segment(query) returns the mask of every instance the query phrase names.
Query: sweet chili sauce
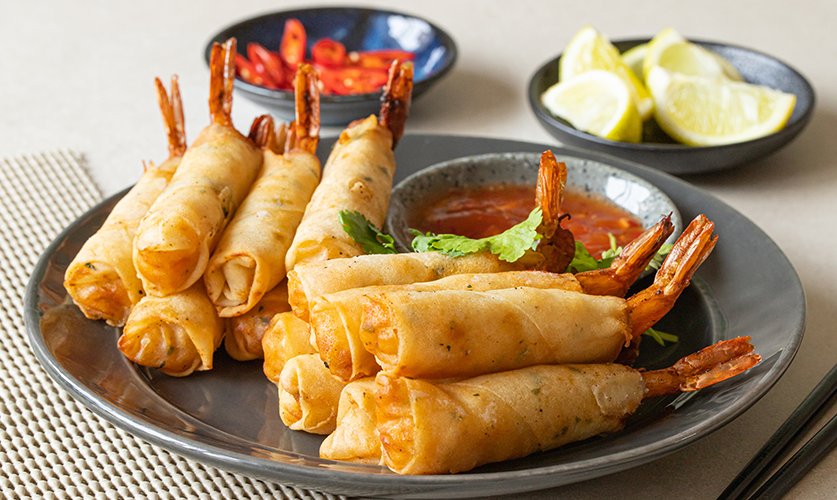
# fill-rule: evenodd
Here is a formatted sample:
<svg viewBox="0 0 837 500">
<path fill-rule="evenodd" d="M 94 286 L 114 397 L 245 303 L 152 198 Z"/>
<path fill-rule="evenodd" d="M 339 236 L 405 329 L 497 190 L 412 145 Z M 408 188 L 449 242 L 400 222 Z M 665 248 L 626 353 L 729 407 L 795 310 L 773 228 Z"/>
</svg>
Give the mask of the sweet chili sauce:
<svg viewBox="0 0 837 500">
<path fill-rule="evenodd" d="M 535 189 L 528 186 L 498 185 L 456 189 L 430 204 L 418 213 L 413 222 L 413 227 L 425 232 L 429 231 L 438 234 L 455 234 L 477 239 L 498 234 L 526 219 L 535 206 Z M 577 240 L 582 242 L 594 258 L 600 258 L 602 251 L 610 248 L 608 233 L 614 236 L 618 245 L 624 246 L 642 233 L 643 227 L 636 217 L 610 201 L 596 194 L 567 190 L 560 212 L 570 214 L 571 218 L 562 220 L 562 227 L 569 229 Z"/>
</svg>

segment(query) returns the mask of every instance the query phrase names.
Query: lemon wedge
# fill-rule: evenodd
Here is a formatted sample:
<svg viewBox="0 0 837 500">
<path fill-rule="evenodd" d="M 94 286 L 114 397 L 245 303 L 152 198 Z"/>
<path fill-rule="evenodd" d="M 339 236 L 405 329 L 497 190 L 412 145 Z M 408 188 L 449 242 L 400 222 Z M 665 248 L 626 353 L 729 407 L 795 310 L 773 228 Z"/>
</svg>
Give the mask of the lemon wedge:
<svg viewBox="0 0 837 500">
<path fill-rule="evenodd" d="M 556 84 L 549 88 L 541 97 L 543 105 L 555 115 L 568 121 L 577 129 L 611 140 L 636 143 L 640 141 L 642 133 L 642 123 L 628 87 L 622 79 L 614 73 L 603 70 L 590 70 Z"/>
<path fill-rule="evenodd" d="M 707 146 L 729 144 L 755 139 L 777 131 L 784 127 L 795 106 L 796 96 L 762 86 L 745 83 L 691 76 L 669 71 L 654 65 L 647 74 L 646 81 L 655 101 L 655 118 L 662 129 L 678 141 L 695 146 Z"/>
<path fill-rule="evenodd" d="M 559 75 L 560 81 L 565 81 L 591 70 L 603 70 L 612 72 L 620 77 L 628 87 L 637 110 L 643 120 L 650 118 L 653 110 L 653 101 L 648 90 L 642 82 L 623 61 L 619 52 L 611 43 L 594 28 L 589 25 L 584 27 L 572 38 L 561 57 L 559 65 Z"/>
<path fill-rule="evenodd" d="M 634 73 L 641 81 L 643 78 L 643 62 L 647 53 L 648 44 L 646 43 L 634 47 L 621 54 L 622 60 Z"/>
<path fill-rule="evenodd" d="M 688 75 L 731 80 L 736 81 L 744 81 L 733 65 L 719 55 L 687 40 L 676 31 L 669 27 L 660 32 L 649 42 L 643 64 L 643 74 L 646 79 L 651 68 L 657 66 L 672 71 Z"/>
</svg>

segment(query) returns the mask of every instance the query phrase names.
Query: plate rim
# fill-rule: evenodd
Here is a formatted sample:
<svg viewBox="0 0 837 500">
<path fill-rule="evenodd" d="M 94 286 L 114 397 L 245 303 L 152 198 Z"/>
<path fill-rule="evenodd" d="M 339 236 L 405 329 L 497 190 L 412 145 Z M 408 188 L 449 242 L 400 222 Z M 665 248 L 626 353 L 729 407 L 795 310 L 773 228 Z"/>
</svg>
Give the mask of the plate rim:
<svg viewBox="0 0 837 500">
<path fill-rule="evenodd" d="M 202 463 L 271 481 L 334 492 L 347 488 L 363 486 L 402 489 L 415 488 L 402 497 L 423 497 L 428 494 L 456 496 L 470 486 L 502 480 L 504 485 L 514 486 L 514 490 L 500 489 L 494 494 L 521 492 L 548 488 L 615 473 L 674 452 L 713 432 L 739 416 L 763 397 L 785 372 L 799 349 L 805 329 L 806 310 L 804 290 L 796 270 L 775 242 L 746 217 L 708 193 L 668 174 L 610 155 L 568 147 L 557 147 L 538 143 L 481 137 L 440 134 L 412 134 L 404 137 L 419 141 L 446 140 L 517 144 L 531 148 L 548 148 L 566 155 L 592 159 L 633 173 L 666 191 L 652 179 L 657 177 L 712 200 L 720 207 L 740 216 L 769 241 L 772 248 L 785 263 L 794 278 L 792 285 L 797 288 L 803 307 L 788 344 L 778 355 L 775 367 L 771 367 L 758 381 L 750 397 L 734 401 L 723 411 L 651 445 L 621 453 L 570 463 L 508 471 L 425 476 L 401 476 L 388 473 L 367 474 L 274 461 L 191 440 L 141 420 L 126 410 L 104 399 L 71 375 L 49 352 L 39 328 L 38 289 L 51 257 L 68 236 L 87 219 L 125 193 L 127 189 L 100 202 L 64 229 L 47 247 L 34 268 L 26 288 L 24 299 L 24 318 L 29 342 L 38 360 L 52 378 L 88 409 L 124 430 L 176 454 L 189 457 Z M 589 471 L 592 466 L 595 475 L 572 478 Z M 569 480 L 555 480 L 555 475 L 570 476 Z M 538 485 L 534 479 L 547 482 Z M 326 138 L 323 142 L 327 143 L 335 138 Z"/>
</svg>

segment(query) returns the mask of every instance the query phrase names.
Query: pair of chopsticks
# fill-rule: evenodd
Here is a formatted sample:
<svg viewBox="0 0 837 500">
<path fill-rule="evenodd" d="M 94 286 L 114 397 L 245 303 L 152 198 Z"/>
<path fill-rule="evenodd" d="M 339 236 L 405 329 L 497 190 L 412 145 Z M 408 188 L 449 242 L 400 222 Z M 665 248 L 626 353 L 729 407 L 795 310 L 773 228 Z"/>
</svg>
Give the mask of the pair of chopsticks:
<svg viewBox="0 0 837 500">
<path fill-rule="evenodd" d="M 718 498 L 718 500 L 757 500 L 778 499 L 786 493 L 822 458 L 837 444 L 837 415 L 832 418 L 780 468 L 771 477 L 764 481 L 767 472 L 785 456 L 813 427 L 824 410 L 829 407 L 832 399 L 837 393 L 837 365 L 835 365 L 754 457 L 736 477 Z"/>
</svg>

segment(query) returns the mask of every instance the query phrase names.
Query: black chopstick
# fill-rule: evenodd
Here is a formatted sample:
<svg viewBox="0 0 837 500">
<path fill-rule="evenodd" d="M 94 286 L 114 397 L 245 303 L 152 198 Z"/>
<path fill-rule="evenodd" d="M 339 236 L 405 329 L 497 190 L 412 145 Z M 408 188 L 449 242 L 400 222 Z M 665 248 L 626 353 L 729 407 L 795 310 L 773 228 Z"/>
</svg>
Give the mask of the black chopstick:
<svg viewBox="0 0 837 500">
<path fill-rule="evenodd" d="M 808 431 L 816 422 L 816 417 L 827 405 L 830 400 L 837 392 L 837 365 L 835 365 L 754 457 L 719 496 L 717 500 L 743 500 L 748 498 L 759 486 L 765 475 L 779 459 L 785 455 Z M 805 453 L 810 454 L 818 449 L 812 447 Z M 799 476 L 792 478 L 787 475 L 785 481 L 791 479 L 798 480 Z M 804 461 L 809 458 L 804 457 L 795 461 Z M 828 444 L 824 442 L 815 446 L 820 446 Z M 789 482 L 788 489 L 793 485 Z"/>
<path fill-rule="evenodd" d="M 778 499 L 785 495 L 809 470 L 837 444 L 837 415 L 835 415 L 790 459 L 757 490 L 750 500 L 761 500 Z"/>
</svg>

